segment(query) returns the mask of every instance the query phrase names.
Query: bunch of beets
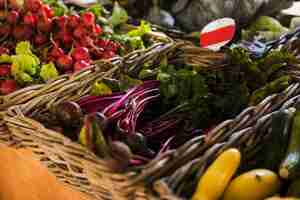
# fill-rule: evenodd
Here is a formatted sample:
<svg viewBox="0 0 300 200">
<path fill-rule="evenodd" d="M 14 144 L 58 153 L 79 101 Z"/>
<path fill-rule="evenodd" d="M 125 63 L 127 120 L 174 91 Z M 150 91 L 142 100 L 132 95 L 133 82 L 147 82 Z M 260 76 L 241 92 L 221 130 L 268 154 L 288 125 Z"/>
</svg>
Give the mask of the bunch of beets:
<svg viewBox="0 0 300 200">
<path fill-rule="evenodd" d="M 93 60 L 113 58 L 116 55 L 119 48 L 119 44 L 109 40 L 101 38 L 102 33 L 102 29 L 99 24 L 96 24 L 96 17 L 92 12 L 86 11 L 80 15 L 73 13 L 67 16 L 66 15 L 55 17 L 51 7 L 45 4 L 40 0 L 25 0 L 22 6 L 18 5 L 16 0 L 0 0 L 0 54 L 13 54 L 17 42 L 22 41 L 30 41 L 34 48 L 35 52 L 43 63 L 52 61 L 60 73 L 71 73 L 80 70 L 89 66 Z M 0 89 L 2 94 L 6 94 L 11 92 L 16 89 L 16 84 L 14 80 L 6 80 L 1 82 Z M 10 76 L 10 65 L 2 64 L 0 67 L 0 78 Z M 7 81 L 10 87 L 3 88 L 11 88 L 7 91 L 2 91 L 2 83 Z"/>
</svg>

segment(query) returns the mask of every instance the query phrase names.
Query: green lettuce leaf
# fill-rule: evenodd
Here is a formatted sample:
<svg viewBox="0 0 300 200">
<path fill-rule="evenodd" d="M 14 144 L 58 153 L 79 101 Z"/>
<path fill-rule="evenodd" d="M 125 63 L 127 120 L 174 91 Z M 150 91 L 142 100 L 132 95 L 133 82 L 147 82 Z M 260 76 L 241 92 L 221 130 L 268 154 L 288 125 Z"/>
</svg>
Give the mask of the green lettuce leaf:
<svg viewBox="0 0 300 200">
<path fill-rule="evenodd" d="M 131 37 L 141 37 L 147 33 L 151 31 L 151 27 L 150 24 L 144 21 L 143 20 L 138 28 L 127 33 L 127 35 L 129 35 Z"/>
<path fill-rule="evenodd" d="M 125 9 L 120 6 L 116 0 L 115 2 L 111 18 L 110 19 L 111 24 L 114 26 L 114 27 L 127 22 L 128 18 L 128 15 Z"/>
<path fill-rule="evenodd" d="M 107 95 L 112 94 L 112 92 L 111 88 L 106 85 L 105 83 L 101 82 L 100 83 L 96 82 L 95 83 L 93 86 L 91 93 L 91 95 Z"/>
<path fill-rule="evenodd" d="M 51 62 L 52 63 L 42 65 L 40 74 L 41 78 L 45 81 L 47 81 L 51 79 L 55 78 L 59 76 L 59 74 L 54 64 Z"/>
<path fill-rule="evenodd" d="M 2 54 L 0 57 L 0 63 L 12 63 L 12 59 L 11 56 L 10 56 L 6 54 Z"/>
</svg>

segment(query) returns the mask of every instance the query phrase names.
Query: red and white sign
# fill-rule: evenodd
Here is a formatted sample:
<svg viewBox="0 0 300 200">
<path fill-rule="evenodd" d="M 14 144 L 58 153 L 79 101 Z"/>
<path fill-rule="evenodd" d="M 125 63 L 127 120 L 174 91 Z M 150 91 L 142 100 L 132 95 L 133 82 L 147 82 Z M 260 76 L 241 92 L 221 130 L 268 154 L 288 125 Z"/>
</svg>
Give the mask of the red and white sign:
<svg viewBox="0 0 300 200">
<path fill-rule="evenodd" d="M 223 18 L 214 21 L 205 26 L 201 32 L 200 37 L 200 46 L 204 48 L 206 48 L 217 51 L 218 50 L 223 46 L 230 42 L 233 38 L 235 34 L 236 26 L 235 21 L 231 18 Z"/>
</svg>

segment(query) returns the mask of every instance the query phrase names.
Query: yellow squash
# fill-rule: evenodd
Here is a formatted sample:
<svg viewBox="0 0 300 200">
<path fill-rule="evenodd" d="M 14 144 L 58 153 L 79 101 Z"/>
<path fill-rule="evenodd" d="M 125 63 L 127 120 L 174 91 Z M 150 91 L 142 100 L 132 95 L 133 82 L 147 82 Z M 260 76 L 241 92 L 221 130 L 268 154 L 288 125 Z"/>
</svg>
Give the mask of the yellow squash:
<svg viewBox="0 0 300 200">
<path fill-rule="evenodd" d="M 224 200 L 262 200 L 273 195 L 277 193 L 280 187 L 280 181 L 278 175 L 273 172 L 269 170 L 263 169 L 255 169 L 257 170 L 252 170 L 241 175 L 234 179 L 229 185 L 224 194 Z"/>
<path fill-rule="evenodd" d="M 234 175 L 240 164 L 241 156 L 240 152 L 236 149 L 231 148 L 227 150 L 220 155 L 211 165 L 204 174 L 199 181 L 196 191 L 193 196 L 191 200 L 218 200 L 222 196 L 224 191 L 228 185 L 233 175 Z"/>
</svg>

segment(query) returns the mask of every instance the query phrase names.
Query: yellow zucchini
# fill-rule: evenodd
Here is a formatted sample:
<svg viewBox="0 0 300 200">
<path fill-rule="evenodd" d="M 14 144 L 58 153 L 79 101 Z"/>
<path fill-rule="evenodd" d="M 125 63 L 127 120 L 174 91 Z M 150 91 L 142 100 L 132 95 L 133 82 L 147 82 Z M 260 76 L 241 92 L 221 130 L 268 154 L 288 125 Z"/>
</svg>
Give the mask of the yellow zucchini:
<svg viewBox="0 0 300 200">
<path fill-rule="evenodd" d="M 217 200 L 223 195 L 224 191 L 228 185 L 233 176 L 236 172 L 239 167 L 241 159 L 241 155 L 239 150 L 233 148 L 227 150 L 220 155 L 211 165 L 204 174 L 199 181 L 196 191 L 193 195 L 192 200 Z"/>
<path fill-rule="evenodd" d="M 245 173 L 235 178 L 229 185 L 224 194 L 224 200 L 263 200 L 268 197 L 275 195 L 279 191 L 280 185 L 280 181 L 278 175 L 273 172 L 269 170 L 265 169 L 256 169 Z"/>
</svg>

